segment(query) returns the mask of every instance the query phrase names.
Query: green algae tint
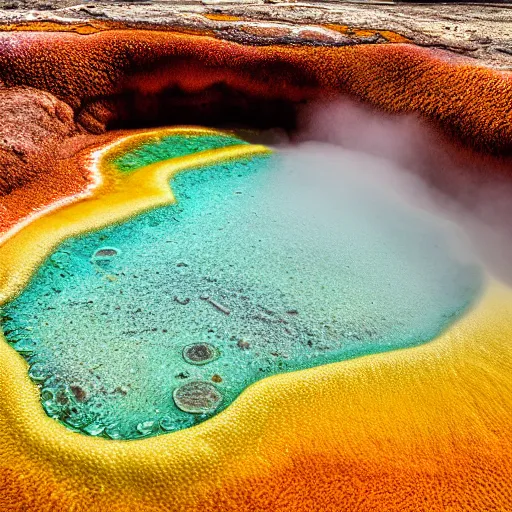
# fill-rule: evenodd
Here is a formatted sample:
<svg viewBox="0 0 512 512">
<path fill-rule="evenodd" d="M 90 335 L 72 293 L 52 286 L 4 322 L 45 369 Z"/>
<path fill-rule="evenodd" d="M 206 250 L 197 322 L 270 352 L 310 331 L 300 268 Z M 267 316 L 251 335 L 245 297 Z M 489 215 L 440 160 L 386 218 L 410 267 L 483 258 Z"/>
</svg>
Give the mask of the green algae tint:
<svg viewBox="0 0 512 512">
<path fill-rule="evenodd" d="M 190 155 L 204 150 L 215 149 L 236 145 L 247 144 L 245 141 L 229 135 L 221 134 L 213 134 L 211 135 L 172 135 L 166 136 L 149 141 L 140 145 L 134 149 L 114 159 L 112 163 L 122 172 L 132 172 L 137 169 L 142 167 L 162 160 Z"/>
<path fill-rule="evenodd" d="M 444 225 L 386 196 L 371 186 L 348 178 L 336 187 L 301 170 L 296 161 L 277 155 L 253 157 L 179 174 L 170 183 L 179 203 L 145 213 L 125 223 L 63 242 L 41 267 L 23 293 L 3 308 L 3 328 L 8 341 L 29 361 L 31 378 L 40 385 L 42 405 L 48 414 L 76 431 L 117 439 L 139 438 L 190 427 L 225 408 L 251 383 L 271 375 L 419 344 L 432 339 L 471 303 L 481 285 L 481 275 L 474 266 L 458 261 L 448 241 L 454 236 Z M 322 162 L 303 159 L 303 165 L 322 167 Z"/>
</svg>

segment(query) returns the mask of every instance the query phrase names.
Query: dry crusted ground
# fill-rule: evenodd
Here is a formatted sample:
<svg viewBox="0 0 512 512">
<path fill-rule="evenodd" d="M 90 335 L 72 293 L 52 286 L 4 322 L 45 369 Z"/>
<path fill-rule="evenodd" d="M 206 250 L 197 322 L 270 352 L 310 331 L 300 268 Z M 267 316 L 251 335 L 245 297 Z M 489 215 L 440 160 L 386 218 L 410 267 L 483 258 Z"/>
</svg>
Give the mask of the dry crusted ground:
<svg viewBox="0 0 512 512">
<path fill-rule="evenodd" d="M 483 64 L 503 69 L 512 69 L 512 4 L 501 3 L 491 4 L 401 4 L 374 2 L 359 3 L 338 1 L 316 1 L 310 2 L 263 0 L 247 0 L 229 1 L 223 0 L 147 1 L 131 2 L 127 1 L 53 0 L 0 0 L 0 23 L 7 23 L 40 20 L 53 21 L 78 21 L 87 23 L 93 20 L 122 22 L 132 24 L 164 25 L 174 27 L 207 29 L 222 32 L 221 37 L 229 38 L 229 32 L 235 29 L 233 23 L 220 19 L 208 19 L 203 15 L 227 15 L 282 24 L 312 23 L 317 24 L 333 23 L 361 29 L 388 30 L 396 32 L 419 45 L 451 50 L 466 57 L 477 59 Z"/>
</svg>

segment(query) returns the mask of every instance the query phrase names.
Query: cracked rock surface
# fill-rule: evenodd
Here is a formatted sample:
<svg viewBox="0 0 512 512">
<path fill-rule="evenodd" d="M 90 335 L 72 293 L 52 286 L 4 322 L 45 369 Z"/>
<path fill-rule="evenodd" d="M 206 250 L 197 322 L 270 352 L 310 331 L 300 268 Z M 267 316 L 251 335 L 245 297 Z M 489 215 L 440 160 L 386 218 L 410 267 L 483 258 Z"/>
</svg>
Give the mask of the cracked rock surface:
<svg viewBox="0 0 512 512">
<path fill-rule="evenodd" d="M 7 30 L 11 24 L 33 21 L 50 21 L 70 23 L 115 22 L 132 25 L 163 26 L 172 28 L 213 30 L 219 37 L 236 39 L 242 24 L 266 23 L 268 32 L 280 33 L 300 24 L 312 25 L 334 24 L 360 29 L 392 31 L 418 45 L 449 50 L 462 56 L 499 69 L 512 69 L 512 4 L 503 3 L 489 4 L 403 4 L 372 2 L 356 3 L 352 2 L 319 0 L 311 2 L 258 0 L 240 0 L 236 1 L 216 0 L 153 1 L 149 0 L 136 2 L 124 1 L 37 0 L 0 0 L 0 22 Z M 241 19 L 225 20 L 225 15 Z M 365 43 L 380 42 L 377 37 L 374 41 L 360 41 Z M 326 45 L 338 42 L 326 40 Z M 341 33 L 338 44 L 343 44 Z M 247 39 L 247 43 L 258 43 Z"/>
</svg>

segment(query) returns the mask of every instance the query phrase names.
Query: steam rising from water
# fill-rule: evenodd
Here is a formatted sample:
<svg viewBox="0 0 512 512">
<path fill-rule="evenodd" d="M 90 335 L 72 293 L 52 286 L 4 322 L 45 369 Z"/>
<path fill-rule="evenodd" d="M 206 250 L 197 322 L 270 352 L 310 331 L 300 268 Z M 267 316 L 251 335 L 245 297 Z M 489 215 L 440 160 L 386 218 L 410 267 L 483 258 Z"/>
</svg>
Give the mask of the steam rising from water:
<svg viewBox="0 0 512 512">
<path fill-rule="evenodd" d="M 414 115 L 392 116 L 373 110 L 348 98 L 333 102 L 309 106 L 302 111 L 299 121 L 300 129 L 295 141 L 300 146 L 289 153 L 291 159 L 295 153 L 298 165 L 308 155 L 314 158 L 323 158 L 322 172 L 330 174 L 333 188 L 343 186 L 343 181 L 348 175 L 364 181 L 384 194 L 393 194 L 401 200 L 420 207 L 457 224 L 466 235 L 452 238 L 461 257 L 472 259 L 476 257 L 484 263 L 490 273 L 512 283 L 512 269 L 509 256 L 512 250 L 512 228 L 509 221 L 512 216 L 512 182 L 507 176 L 512 175 L 512 161 L 493 161 L 454 145 Z"/>
</svg>

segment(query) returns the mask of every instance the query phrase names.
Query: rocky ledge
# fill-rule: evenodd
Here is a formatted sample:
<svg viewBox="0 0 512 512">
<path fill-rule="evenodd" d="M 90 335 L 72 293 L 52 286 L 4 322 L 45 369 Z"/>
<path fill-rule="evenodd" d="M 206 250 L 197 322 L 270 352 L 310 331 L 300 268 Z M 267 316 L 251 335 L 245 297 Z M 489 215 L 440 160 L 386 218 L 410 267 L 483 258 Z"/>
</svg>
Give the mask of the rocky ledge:
<svg viewBox="0 0 512 512">
<path fill-rule="evenodd" d="M 421 46 L 448 50 L 465 58 L 499 69 L 512 69 L 512 4 L 501 3 L 489 4 L 416 4 L 373 2 L 362 3 L 318 0 L 313 2 L 254 0 L 206 0 L 117 2 L 103 1 L 56 0 L 0 0 L 0 22 L 4 31 L 24 26 L 29 29 L 30 23 L 69 24 L 81 26 L 86 33 L 88 26 L 116 23 L 125 25 L 154 26 L 178 29 L 207 31 L 225 39 L 238 40 L 251 44 L 286 43 L 304 42 L 311 44 L 335 45 L 384 42 L 394 38 L 394 42 L 405 40 Z"/>
</svg>

